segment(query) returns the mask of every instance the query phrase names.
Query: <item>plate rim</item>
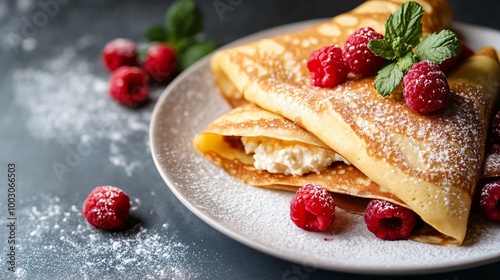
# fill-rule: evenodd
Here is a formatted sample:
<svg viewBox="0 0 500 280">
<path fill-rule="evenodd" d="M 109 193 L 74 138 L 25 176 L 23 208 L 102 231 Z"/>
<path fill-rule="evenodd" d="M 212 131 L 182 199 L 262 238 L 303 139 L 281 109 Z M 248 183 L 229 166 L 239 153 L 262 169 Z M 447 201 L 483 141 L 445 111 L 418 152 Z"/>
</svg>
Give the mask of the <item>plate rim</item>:
<svg viewBox="0 0 500 280">
<path fill-rule="evenodd" d="M 476 258 L 470 261 L 456 261 L 443 262 L 436 266 L 418 265 L 391 267 L 365 266 L 360 265 L 326 264 L 322 262 L 309 262 L 304 264 L 302 256 L 296 257 L 292 256 L 286 252 L 281 252 L 276 248 L 267 245 L 253 240 L 235 231 L 228 228 L 190 202 L 188 198 L 177 188 L 167 173 L 162 168 L 159 158 L 157 158 L 156 128 L 157 118 L 169 95 L 185 78 L 189 76 L 199 68 L 209 64 L 212 55 L 219 50 L 232 47 L 259 39 L 278 34 L 280 30 L 287 28 L 303 28 L 327 20 L 327 18 L 319 18 L 285 24 L 269 28 L 243 37 L 221 47 L 197 62 L 184 71 L 173 80 L 165 89 L 157 101 L 152 112 L 149 130 L 149 141 L 151 153 L 156 168 L 167 186 L 182 204 L 203 221 L 218 231 L 236 241 L 249 247 L 277 258 L 283 260 L 298 264 L 311 266 L 318 268 L 332 271 L 362 274 L 393 275 L 419 275 L 461 270 L 488 264 L 495 262 L 500 260 L 500 251 L 496 254 L 491 254 Z M 452 28 L 462 30 L 471 30 L 489 33 L 494 33 L 500 38 L 500 31 L 493 28 L 469 23 L 459 22 L 453 22 Z"/>
</svg>

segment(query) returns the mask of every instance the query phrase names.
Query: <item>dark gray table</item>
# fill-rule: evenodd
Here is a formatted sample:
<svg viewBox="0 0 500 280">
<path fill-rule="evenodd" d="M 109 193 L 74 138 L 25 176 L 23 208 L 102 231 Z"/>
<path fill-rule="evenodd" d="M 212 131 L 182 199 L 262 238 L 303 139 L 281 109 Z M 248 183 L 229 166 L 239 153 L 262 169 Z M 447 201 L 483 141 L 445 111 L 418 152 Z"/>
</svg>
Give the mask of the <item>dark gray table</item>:
<svg viewBox="0 0 500 280">
<path fill-rule="evenodd" d="M 151 102 L 138 109 L 125 109 L 109 99 L 107 93 L 108 74 L 100 64 L 100 52 L 105 43 L 114 38 L 125 37 L 144 42 L 143 31 L 149 26 L 162 21 L 165 11 L 172 1 L 32 0 L 0 1 L 0 226 L 0 279 L 315 279 L 379 279 L 383 276 L 355 275 L 304 267 L 266 255 L 226 237 L 203 222 L 185 208 L 166 186 L 156 170 L 150 153 L 148 130 L 153 107 L 163 88 L 154 89 Z M 356 7 L 361 1 L 331 1 L 263 0 L 217 1 L 234 4 L 232 9 L 220 14 L 214 7 L 215 1 L 200 1 L 205 18 L 207 36 L 223 45 L 243 36 L 274 26 L 308 19 L 329 17 Z M 110 233 L 96 230 L 89 226 L 80 214 L 83 201 L 93 187 L 106 184 L 122 187 L 132 198 L 132 219 L 129 229 L 121 233 Z M 456 20 L 500 29 L 500 2 L 483 0 L 469 1 L 452 0 Z M 425 276 L 429 279 L 495 279 L 500 273 L 499 262 L 470 269 Z M 10 215 L 7 202 L 8 188 L 7 184 L 8 164 L 15 164 L 16 183 L 14 212 Z M 9 243 L 13 239 L 16 243 L 16 273 L 9 272 Z M 17 218 L 15 231 L 9 230 L 10 218 Z M 405 279 L 421 279 L 415 276 Z"/>
</svg>

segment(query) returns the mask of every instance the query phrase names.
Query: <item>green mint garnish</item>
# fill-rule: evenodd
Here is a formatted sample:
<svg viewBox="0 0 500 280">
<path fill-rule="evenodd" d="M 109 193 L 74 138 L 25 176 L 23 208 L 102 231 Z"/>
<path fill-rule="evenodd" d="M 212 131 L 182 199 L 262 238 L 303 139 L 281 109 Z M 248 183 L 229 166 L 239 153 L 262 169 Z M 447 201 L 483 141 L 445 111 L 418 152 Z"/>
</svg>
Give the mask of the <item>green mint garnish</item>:
<svg viewBox="0 0 500 280">
<path fill-rule="evenodd" d="M 383 67 L 379 72 L 374 82 L 375 87 L 379 93 L 381 95 L 385 97 L 391 94 L 394 89 L 399 85 L 404 75 L 403 71 L 399 67 L 395 61 Z"/>
<path fill-rule="evenodd" d="M 166 28 L 162 25 L 154 25 L 152 26 L 151 26 L 146 30 L 145 35 L 146 39 L 150 42 L 163 42 L 168 40 L 168 34 Z"/>
<path fill-rule="evenodd" d="M 410 1 L 403 4 L 397 11 L 390 15 L 385 24 L 386 33 L 384 39 L 370 41 L 368 47 L 375 55 L 380 56 L 388 60 L 388 64 L 379 71 L 374 83 L 376 89 L 380 95 L 387 96 L 399 85 L 405 73 L 416 63 L 423 60 L 429 60 L 438 64 L 460 53 L 460 42 L 455 33 L 449 30 L 443 30 L 438 33 L 432 33 L 427 36 L 421 41 L 423 33 L 421 21 L 424 11 L 421 5 L 415 2 Z"/>
<path fill-rule="evenodd" d="M 145 33 L 145 37 L 148 42 L 159 42 L 168 44 L 175 49 L 180 70 L 182 71 L 192 64 L 206 55 L 217 49 L 218 45 L 212 41 L 208 40 L 200 40 L 198 35 L 203 32 L 203 19 L 201 11 L 197 5 L 195 0 L 176 0 L 166 11 L 164 24 L 158 24 L 150 26 Z"/>
<path fill-rule="evenodd" d="M 429 34 L 416 48 L 416 56 L 421 60 L 430 60 L 438 64 L 451 57 L 458 55 L 460 52 L 460 42 L 455 33 L 449 30 L 442 30 L 442 32 Z"/>
<path fill-rule="evenodd" d="M 195 1 L 193 0 L 177 0 L 171 5 L 167 11 L 165 18 L 165 22 L 169 29 L 169 35 L 176 39 L 184 38 L 193 36 L 203 31 L 203 21 L 202 14 Z"/>
</svg>

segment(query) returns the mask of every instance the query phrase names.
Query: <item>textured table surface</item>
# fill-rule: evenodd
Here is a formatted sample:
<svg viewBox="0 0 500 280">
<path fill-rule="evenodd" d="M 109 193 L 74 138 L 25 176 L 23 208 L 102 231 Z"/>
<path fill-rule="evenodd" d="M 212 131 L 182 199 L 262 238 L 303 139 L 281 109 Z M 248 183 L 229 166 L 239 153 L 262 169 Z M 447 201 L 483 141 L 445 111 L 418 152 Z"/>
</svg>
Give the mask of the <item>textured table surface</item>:
<svg viewBox="0 0 500 280">
<path fill-rule="evenodd" d="M 269 256 L 239 243 L 218 232 L 195 216 L 173 195 L 157 172 L 150 151 L 148 131 L 153 108 L 163 88 L 155 89 L 149 104 L 137 109 L 127 109 L 110 100 L 107 93 L 108 74 L 100 64 L 100 52 L 105 43 L 117 37 L 125 37 L 144 43 L 143 31 L 149 26 L 163 21 L 164 13 L 172 1 L 32 0 L 0 1 L 0 4 L 0 214 L 0 279 L 350 279 L 378 279 L 386 277 L 350 274 L 305 267 Z M 330 17 L 353 8 L 363 1 L 223 0 L 200 2 L 205 18 L 206 35 L 222 45 L 252 33 L 283 24 L 309 19 Z M 131 226 L 124 232 L 110 233 L 97 230 L 88 225 L 80 213 L 83 201 L 92 188 L 99 185 L 115 185 L 125 190 L 132 199 Z M 470 1 L 450 0 L 455 12 L 455 20 L 493 28 L 500 29 L 500 2 L 483 0 Z M 500 271 L 499 262 L 479 267 L 425 276 L 429 279 L 496 279 Z M 7 198 L 8 164 L 15 164 L 16 183 L 14 215 L 9 216 Z M 16 272 L 9 272 L 8 241 L 16 240 Z M 220 1 L 232 8 L 222 12 L 213 6 Z M 16 217 L 14 236 L 9 228 L 9 217 Z M 421 279 L 418 275 L 404 279 Z"/>
</svg>

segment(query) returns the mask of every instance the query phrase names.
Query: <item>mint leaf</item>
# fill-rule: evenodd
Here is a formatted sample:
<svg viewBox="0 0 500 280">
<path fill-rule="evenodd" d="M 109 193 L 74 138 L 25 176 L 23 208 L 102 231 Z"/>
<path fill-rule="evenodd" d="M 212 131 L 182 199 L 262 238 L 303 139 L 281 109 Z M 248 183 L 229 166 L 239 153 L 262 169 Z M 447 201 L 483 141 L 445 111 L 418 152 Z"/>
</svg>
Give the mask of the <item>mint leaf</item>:
<svg viewBox="0 0 500 280">
<path fill-rule="evenodd" d="M 185 51 L 186 49 L 195 44 L 196 44 L 196 40 L 195 40 L 192 38 L 183 38 L 174 42 L 170 42 L 171 46 L 175 49 L 176 53 L 180 53 Z"/>
<path fill-rule="evenodd" d="M 166 16 L 166 24 L 169 30 L 169 33 L 174 41 L 187 37 L 191 37 L 195 35 L 203 30 L 203 23 L 202 14 L 194 0 L 177 0 L 171 5 L 167 11 Z"/>
<path fill-rule="evenodd" d="M 414 53 L 410 51 L 405 55 L 399 58 L 397 62 L 398 67 L 405 73 L 417 62 L 417 59 Z"/>
<path fill-rule="evenodd" d="M 163 42 L 167 41 L 168 36 L 167 34 L 167 30 L 161 25 L 155 25 L 151 26 L 146 30 L 145 35 L 146 39 L 150 42 Z"/>
<path fill-rule="evenodd" d="M 424 12 L 422 6 L 415 2 L 410 1 L 403 4 L 397 11 L 390 15 L 385 25 L 386 29 L 385 33 L 385 37 L 388 41 L 392 41 L 399 37 L 404 42 L 411 47 L 415 47 L 419 42 L 423 34 L 421 20 L 423 16 Z"/>
<path fill-rule="evenodd" d="M 178 56 L 179 61 L 180 71 L 184 70 L 197 61 L 210 53 L 218 48 L 218 45 L 214 42 L 210 40 L 207 40 L 196 43 L 188 48 L 182 53 Z"/>
<path fill-rule="evenodd" d="M 399 67 L 396 62 L 387 65 L 380 70 L 374 82 L 374 86 L 377 91 L 381 95 L 385 97 L 391 94 L 394 89 L 398 86 L 403 78 L 404 74 L 402 70 Z"/>
<path fill-rule="evenodd" d="M 460 52 L 460 42 L 456 34 L 449 30 L 442 30 L 442 32 L 429 34 L 416 48 L 416 53 L 417 57 L 421 60 L 429 60 L 435 63 L 440 64 L 445 60 L 451 57 L 458 55 Z"/>
<path fill-rule="evenodd" d="M 390 41 L 383 39 L 377 39 L 375 40 L 370 40 L 368 44 L 368 47 L 375 55 L 380 56 L 388 60 L 392 60 L 396 58 L 398 58 L 397 57 L 392 47 L 392 43 Z"/>
</svg>

